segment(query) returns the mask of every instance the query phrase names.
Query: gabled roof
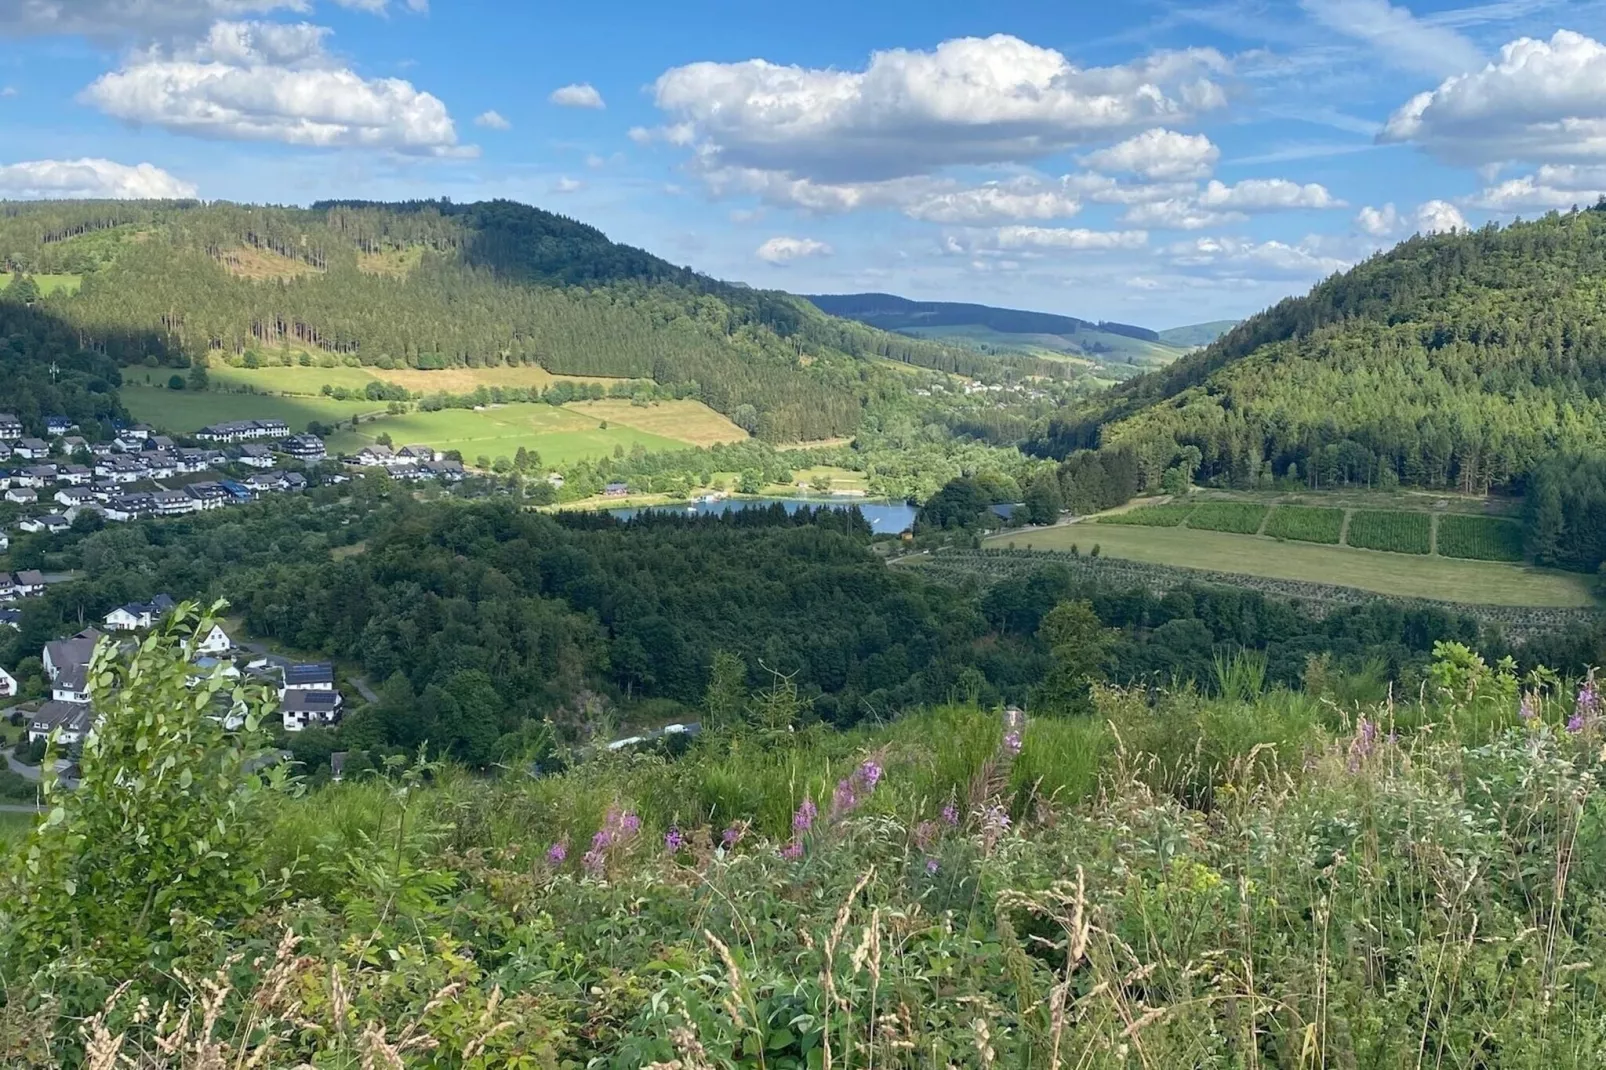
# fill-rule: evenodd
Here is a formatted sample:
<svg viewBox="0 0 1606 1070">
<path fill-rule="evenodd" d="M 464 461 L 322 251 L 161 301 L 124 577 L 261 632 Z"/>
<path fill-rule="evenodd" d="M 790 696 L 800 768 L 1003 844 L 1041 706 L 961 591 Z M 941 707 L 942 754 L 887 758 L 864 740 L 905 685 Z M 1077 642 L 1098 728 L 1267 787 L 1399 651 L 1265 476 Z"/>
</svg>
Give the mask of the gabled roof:
<svg viewBox="0 0 1606 1070">
<path fill-rule="evenodd" d="M 293 690 L 286 692 L 281 702 L 280 711 L 294 713 L 312 713 L 327 714 L 338 710 L 343 704 L 342 696 L 338 692 Z"/>
<path fill-rule="evenodd" d="M 333 666 L 328 663 L 311 663 L 307 664 L 291 664 L 284 669 L 284 678 L 287 687 L 302 686 L 321 683 L 332 684 L 334 679 Z"/>
</svg>

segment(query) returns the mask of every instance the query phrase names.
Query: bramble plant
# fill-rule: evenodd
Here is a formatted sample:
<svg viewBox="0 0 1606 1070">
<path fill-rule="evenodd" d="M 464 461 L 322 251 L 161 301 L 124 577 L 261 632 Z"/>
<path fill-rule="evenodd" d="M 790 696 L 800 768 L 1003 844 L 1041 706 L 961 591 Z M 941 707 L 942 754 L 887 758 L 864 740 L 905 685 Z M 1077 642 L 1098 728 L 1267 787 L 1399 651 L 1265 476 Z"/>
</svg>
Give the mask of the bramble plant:
<svg viewBox="0 0 1606 1070">
<path fill-rule="evenodd" d="M 203 613 L 187 602 L 125 657 L 111 640 L 102 639 L 87 670 L 96 720 L 83 745 L 80 783 L 69 792 L 54 774 L 54 744 L 44 761 L 46 811 L 17 854 L 0 895 L 0 961 L 7 977 L 25 977 L 42 967 L 98 973 L 168 967 L 208 930 L 251 916 L 280 894 L 284 881 L 264 872 L 259 825 L 266 793 L 286 791 L 291 783 L 284 765 L 257 768 L 266 746 L 261 721 L 277 700 L 270 690 L 252 683 L 231 684 L 221 664 L 202 676 L 186 654 L 214 627 L 223 602 Z"/>
</svg>

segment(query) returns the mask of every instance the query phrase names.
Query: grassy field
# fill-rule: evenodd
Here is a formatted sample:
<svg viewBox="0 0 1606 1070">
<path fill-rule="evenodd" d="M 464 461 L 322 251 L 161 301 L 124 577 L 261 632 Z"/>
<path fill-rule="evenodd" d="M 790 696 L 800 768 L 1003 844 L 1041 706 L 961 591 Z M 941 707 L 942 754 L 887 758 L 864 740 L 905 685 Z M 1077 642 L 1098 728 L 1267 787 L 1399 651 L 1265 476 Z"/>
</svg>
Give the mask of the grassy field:
<svg viewBox="0 0 1606 1070">
<path fill-rule="evenodd" d="M 988 547 L 1028 546 L 1040 550 L 1067 550 L 1075 543 L 1084 555 L 1097 543 L 1103 555 L 1148 563 L 1357 588 L 1390 595 L 1489 605 L 1553 607 L 1581 607 L 1595 605 L 1587 577 L 1509 564 L 1393 554 L 1340 547 L 1281 542 L 1266 537 L 1177 529 L 1071 524 L 1050 529 L 1010 534 L 987 540 Z"/>
<path fill-rule="evenodd" d="M 812 485 L 817 479 L 824 477 L 830 480 L 830 492 L 856 491 L 863 493 L 868 491 L 868 480 L 865 473 L 834 466 L 818 466 L 794 470 L 792 485 L 778 485 L 777 489 L 787 493 L 797 493 L 799 483 Z"/>
<path fill-rule="evenodd" d="M 397 447 L 411 443 L 427 444 L 441 450 L 459 450 L 470 465 L 480 456 L 512 458 L 520 446 L 539 452 L 543 464 L 559 466 L 612 454 L 617 446 L 629 453 L 637 443 L 650 451 L 685 449 L 687 443 L 611 422 L 606 430 L 599 428 L 599 421 L 565 409 L 537 403 L 525 403 L 491 407 L 481 411 L 454 409 L 389 416 L 362 423 L 358 431 L 343 430 L 327 440 L 331 452 L 351 453 L 373 443 L 379 433 L 388 433 Z"/>
<path fill-rule="evenodd" d="M 749 437 L 745 431 L 720 414 L 700 402 L 688 400 L 655 402 L 645 406 L 638 406 L 625 399 L 610 399 L 602 401 L 573 403 L 564 407 L 595 422 L 604 421 L 697 446 L 705 446 L 744 440 Z"/>
<path fill-rule="evenodd" d="M 35 818 L 32 814 L 8 812 L 0 812 L 0 849 L 13 844 L 20 843 L 34 822 Z"/>
<path fill-rule="evenodd" d="M 279 417 L 286 420 L 293 431 L 302 431 L 310 421 L 332 424 L 361 414 L 383 411 L 383 404 L 367 401 L 343 402 L 317 396 L 296 397 L 259 394 L 177 391 L 132 381 L 125 383 L 120 392 L 125 405 L 136 420 L 176 434 L 191 433 L 206 425 L 221 421 Z M 153 383 L 173 373 L 163 369 L 150 371 Z"/>
<path fill-rule="evenodd" d="M 39 289 L 42 296 L 50 296 L 57 293 L 76 294 L 81 287 L 83 279 L 81 275 L 71 274 L 36 274 L 31 277 Z"/>
</svg>

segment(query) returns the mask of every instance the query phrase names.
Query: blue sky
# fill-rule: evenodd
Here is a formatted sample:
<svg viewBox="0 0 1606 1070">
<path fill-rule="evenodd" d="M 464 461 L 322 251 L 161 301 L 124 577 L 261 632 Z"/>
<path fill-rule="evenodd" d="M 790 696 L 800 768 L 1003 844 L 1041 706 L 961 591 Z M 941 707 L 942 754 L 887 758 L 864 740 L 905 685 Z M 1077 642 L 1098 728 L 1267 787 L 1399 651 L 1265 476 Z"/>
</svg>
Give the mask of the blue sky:
<svg viewBox="0 0 1606 1070">
<path fill-rule="evenodd" d="M 889 291 L 917 298 L 981 301 L 1162 327 L 1250 313 L 1416 231 L 1480 225 L 1596 200 L 1606 180 L 1606 0 L 1141 0 L 1003 4 L 916 2 L 511 4 L 458 0 L 0 0 L 0 197 L 197 195 L 207 198 L 302 204 L 323 197 L 513 197 L 596 224 L 613 237 L 721 277 L 801 292 Z"/>
</svg>

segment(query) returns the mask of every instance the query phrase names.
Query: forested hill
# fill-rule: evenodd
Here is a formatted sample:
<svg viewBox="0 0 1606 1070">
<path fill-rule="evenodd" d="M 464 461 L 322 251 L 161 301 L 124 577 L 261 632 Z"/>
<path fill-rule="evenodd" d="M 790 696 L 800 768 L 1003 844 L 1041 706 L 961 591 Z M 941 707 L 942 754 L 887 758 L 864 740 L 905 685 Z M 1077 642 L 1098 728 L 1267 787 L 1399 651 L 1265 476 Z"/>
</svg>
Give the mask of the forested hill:
<svg viewBox="0 0 1606 1070">
<path fill-rule="evenodd" d="M 1606 445 L 1606 213 L 1592 210 L 1466 233 L 1417 237 L 1244 322 L 1206 348 L 1098 398 L 1072 417 L 1053 422 L 1035 444 L 1041 452 L 1060 457 L 1092 447 L 1121 454 L 1136 472 L 1139 488 L 1156 485 L 1165 469 L 1198 448 L 1200 477 L 1246 487 L 1292 473 L 1312 484 L 1407 484 L 1482 492 L 1494 487 L 1517 487 L 1548 456 Z"/>
<path fill-rule="evenodd" d="M 829 438 L 856 430 L 863 410 L 864 362 L 882 358 L 968 375 L 998 371 L 999 361 L 966 349 L 913 339 L 826 315 L 799 297 L 723 283 L 611 240 L 591 226 L 507 200 L 460 205 L 444 202 L 328 202 L 306 209 L 184 202 L 61 202 L 0 205 L 0 267 L 25 275 L 25 295 L 77 334 L 88 348 L 124 365 L 144 361 L 181 368 L 253 349 L 326 361 L 417 368 L 536 363 L 555 373 L 642 378 L 696 386 L 695 395 L 766 440 Z"/>
<path fill-rule="evenodd" d="M 1121 335 L 1151 342 L 1160 342 L 1160 334 L 1146 328 L 1110 322 L 1094 322 L 1057 314 L 992 307 L 978 304 L 945 302 L 919 302 L 888 294 L 865 293 L 840 295 L 808 295 L 807 300 L 831 315 L 849 318 L 890 331 L 935 327 L 980 326 L 1004 334 L 1044 334 L 1071 335 L 1091 331 Z"/>
</svg>

